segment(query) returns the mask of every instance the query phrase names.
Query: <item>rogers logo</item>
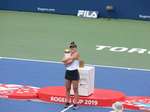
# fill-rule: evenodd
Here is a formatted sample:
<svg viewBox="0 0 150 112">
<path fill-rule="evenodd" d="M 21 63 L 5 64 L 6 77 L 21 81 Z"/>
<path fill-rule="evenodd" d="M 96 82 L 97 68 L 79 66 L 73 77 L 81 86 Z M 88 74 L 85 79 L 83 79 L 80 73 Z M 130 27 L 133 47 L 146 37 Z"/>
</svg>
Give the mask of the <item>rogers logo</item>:
<svg viewBox="0 0 150 112">
<path fill-rule="evenodd" d="M 143 19 L 147 18 L 150 18 L 150 16 L 146 15 L 139 15 L 140 18 L 145 18 Z"/>
</svg>

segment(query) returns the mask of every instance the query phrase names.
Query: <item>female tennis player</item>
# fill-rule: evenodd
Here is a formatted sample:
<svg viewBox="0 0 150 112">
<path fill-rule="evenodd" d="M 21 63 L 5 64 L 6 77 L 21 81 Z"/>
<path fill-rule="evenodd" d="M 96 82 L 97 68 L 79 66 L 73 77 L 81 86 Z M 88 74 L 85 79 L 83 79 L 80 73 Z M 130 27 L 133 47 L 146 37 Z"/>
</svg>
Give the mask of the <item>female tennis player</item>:
<svg viewBox="0 0 150 112">
<path fill-rule="evenodd" d="M 66 67 L 65 79 L 66 85 L 66 103 L 64 107 L 64 108 L 68 108 L 70 104 L 70 94 L 71 84 L 73 84 L 74 95 L 75 101 L 73 107 L 74 110 L 78 109 L 78 108 L 77 104 L 79 95 L 78 89 L 78 85 L 80 77 L 78 70 L 79 60 L 79 53 L 75 52 L 77 51 L 77 44 L 76 46 L 75 42 L 72 42 L 70 45 L 71 56 L 69 57 L 64 57 L 62 60 L 62 61 Z"/>
</svg>

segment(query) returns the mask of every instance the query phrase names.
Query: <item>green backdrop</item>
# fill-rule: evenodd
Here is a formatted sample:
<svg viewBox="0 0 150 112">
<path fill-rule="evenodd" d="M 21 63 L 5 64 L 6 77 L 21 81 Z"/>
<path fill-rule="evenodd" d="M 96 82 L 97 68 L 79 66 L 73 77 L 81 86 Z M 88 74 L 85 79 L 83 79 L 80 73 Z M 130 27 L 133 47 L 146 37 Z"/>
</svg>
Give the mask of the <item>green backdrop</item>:
<svg viewBox="0 0 150 112">
<path fill-rule="evenodd" d="M 78 51 L 80 54 L 80 59 L 84 60 L 86 64 L 99 65 L 110 66 L 123 67 L 143 69 L 150 69 L 150 54 L 147 52 L 150 51 L 150 21 L 131 20 L 125 19 L 116 19 L 112 18 L 109 20 L 106 18 L 91 19 L 85 18 L 79 18 L 75 16 L 67 15 L 63 15 L 40 13 L 26 12 L 10 11 L 0 10 L 0 57 L 22 58 L 27 59 L 41 60 L 61 62 L 61 60 L 64 55 L 64 50 L 69 47 L 70 42 L 75 41 L 78 47 Z M 96 45 L 100 45 L 116 47 L 125 47 L 129 49 L 136 48 L 141 48 L 149 50 L 141 54 L 137 52 L 131 53 L 126 52 L 129 50 L 122 52 L 118 52 L 110 51 L 110 49 L 96 50 Z"/>
</svg>

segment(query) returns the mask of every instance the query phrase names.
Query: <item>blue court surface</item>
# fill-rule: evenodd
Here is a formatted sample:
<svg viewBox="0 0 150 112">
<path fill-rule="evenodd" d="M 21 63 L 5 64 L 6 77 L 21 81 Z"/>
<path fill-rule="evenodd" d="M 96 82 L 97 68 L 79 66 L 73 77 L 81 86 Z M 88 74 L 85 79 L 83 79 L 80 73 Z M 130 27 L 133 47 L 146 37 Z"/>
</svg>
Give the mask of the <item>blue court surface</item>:
<svg viewBox="0 0 150 112">
<path fill-rule="evenodd" d="M 72 108 L 69 108 L 69 109 L 65 111 L 63 108 L 64 104 L 54 103 L 37 102 L 26 101 L 18 100 L 2 99 L 0 99 L 0 103 L 1 107 L 0 108 L 2 112 L 108 112 L 112 110 L 111 108 L 97 107 L 87 106 L 83 106 L 79 105 L 79 109 L 77 110 L 72 110 Z M 129 110 L 125 110 L 125 112 L 141 112 L 143 111 Z"/>
<path fill-rule="evenodd" d="M 38 87 L 59 86 L 65 86 L 64 77 L 65 72 L 65 68 L 63 64 L 58 62 L 41 61 L 31 60 L 20 59 L 4 58 L 0 58 L 0 83 L 10 84 L 14 84 L 30 86 Z M 149 79 L 150 71 L 148 70 L 140 70 L 136 69 L 120 68 L 109 67 L 99 66 L 95 66 L 95 84 L 95 88 L 106 89 L 118 91 L 122 92 L 126 94 L 126 96 L 143 96 L 150 97 L 150 93 L 149 89 L 150 87 L 150 83 Z M 74 111 L 79 112 L 108 112 L 112 110 L 112 108 L 111 107 L 107 108 L 101 107 L 83 106 L 79 105 L 79 109 L 77 110 L 72 110 L 72 108 L 67 109 L 69 110 L 64 110 L 63 105 L 64 107 L 64 104 L 45 102 L 34 101 L 20 100 L 4 99 L 0 99 L 0 110 L 3 112 L 70 112 Z M 135 110 L 128 110 L 127 108 L 126 112 L 139 112 Z M 93 66 L 95 65 L 85 65 L 88 66 Z M 138 111 L 141 112 L 143 111 Z"/>
</svg>

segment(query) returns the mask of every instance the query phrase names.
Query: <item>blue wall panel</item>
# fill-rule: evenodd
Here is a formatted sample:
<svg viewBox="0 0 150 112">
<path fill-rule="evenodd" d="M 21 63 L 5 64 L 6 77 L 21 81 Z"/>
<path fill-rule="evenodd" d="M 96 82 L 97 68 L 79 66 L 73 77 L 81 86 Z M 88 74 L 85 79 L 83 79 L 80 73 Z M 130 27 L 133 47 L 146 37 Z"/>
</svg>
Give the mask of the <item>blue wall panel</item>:
<svg viewBox="0 0 150 112">
<path fill-rule="evenodd" d="M 102 17 L 106 17 L 108 16 L 108 12 L 106 10 L 106 6 L 110 5 L 114 7 L 114 9 L 115 10 L 111 11 L 111 17 L 118 18 L 133 19 L 146 20 L 150 20 L 150 9 L 149 4 L 150 6 L 150 0 L 0 0 L 0 9 L 7 10 L 27 11 L 36 12 L 52 13 L 61 14 L 77 15 L 78 10 L 86 10 L 99 11 L 99 16 Z"/>
</svg>

